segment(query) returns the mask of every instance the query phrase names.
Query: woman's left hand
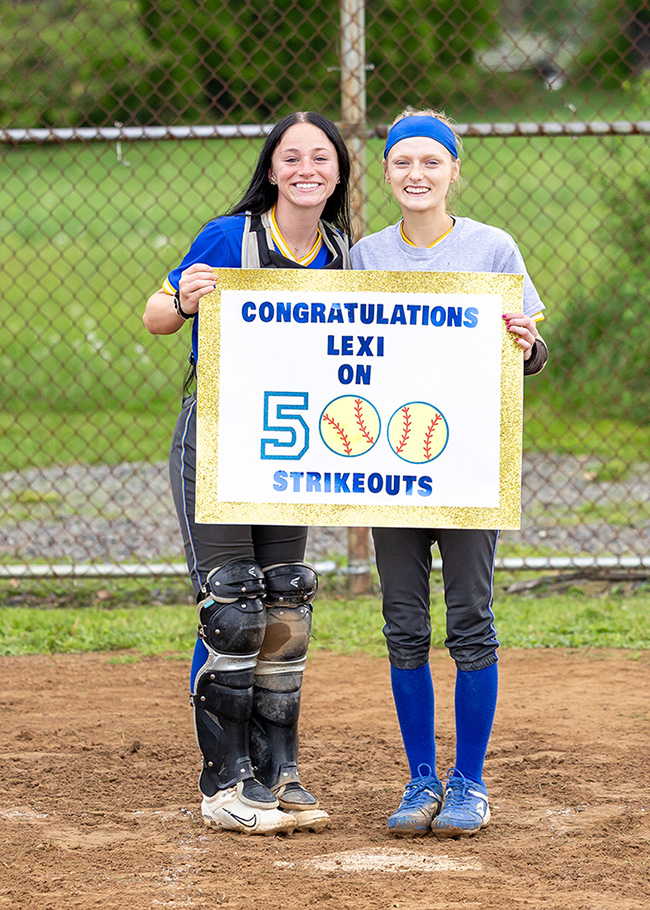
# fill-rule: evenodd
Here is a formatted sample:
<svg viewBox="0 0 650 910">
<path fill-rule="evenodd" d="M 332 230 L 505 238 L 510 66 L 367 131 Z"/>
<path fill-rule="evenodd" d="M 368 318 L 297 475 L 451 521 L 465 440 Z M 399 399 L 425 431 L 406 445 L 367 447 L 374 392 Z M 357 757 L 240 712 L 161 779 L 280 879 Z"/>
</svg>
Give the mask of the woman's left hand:
<svg viewBox="0 0 650 910">
<path fill-rule="evenodd" d="M 534 320 L 522 313 L 504 313 L 503 318 L 506 324 L 506 328 L 514 337 L 517 342 L 522 348 L 524 352 L 524 360 L 528 360 L 531 356 L 532 348 L 539 334 Z"/>
</svg>

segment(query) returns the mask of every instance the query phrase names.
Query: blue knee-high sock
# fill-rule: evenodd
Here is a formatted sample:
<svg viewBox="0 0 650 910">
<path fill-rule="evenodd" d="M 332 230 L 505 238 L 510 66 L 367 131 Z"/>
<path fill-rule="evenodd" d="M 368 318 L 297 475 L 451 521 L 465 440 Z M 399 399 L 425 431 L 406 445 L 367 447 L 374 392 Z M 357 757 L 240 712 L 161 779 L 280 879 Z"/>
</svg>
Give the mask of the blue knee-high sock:
<svg viewBox="0 0 650 910">
<path fill-rule="evenodd" d="M 194 687 L 196 676 L 201 667 L 204 665 L 208 656 L 208 651 L 206 646 L 201 638 L 197 638 L 191 666 L 190 685 L 190 691 L 194 694 Z"/>
<path fill-rule="evenodd" d="M 391 665 L 391 684 L 402 737 L 412 777 L 419 776 L 418 769 L 421 764 L 430 765 L 432 776 L 437 777 L 435 768 L 436 758 L 434 723 L 434 693 L 429 663 L 414 669 L 399 669 Z"/>
<path fill-rule="evenodd" d="M 469 779 L 482 783 L 483 767 L 496 709 L 498 686 L 498 665 L 496 662 L 486 668 L 474 671 L 457 670 L 455 694 L 456 740 L 456 769 Z"/>
</svg>

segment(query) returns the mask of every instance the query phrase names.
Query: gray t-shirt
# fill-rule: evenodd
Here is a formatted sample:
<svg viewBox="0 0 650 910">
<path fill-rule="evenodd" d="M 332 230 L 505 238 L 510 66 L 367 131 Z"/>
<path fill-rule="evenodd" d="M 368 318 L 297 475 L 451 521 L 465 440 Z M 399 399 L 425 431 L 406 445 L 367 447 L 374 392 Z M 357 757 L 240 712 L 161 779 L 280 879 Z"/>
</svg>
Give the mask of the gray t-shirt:
<svg viewBox="0 0 650 910">
<path fill-rule="evenodd" d="M 431 248 L 415 247 L 405 242 L 400 231 L 400 222 L 372 235 L 362 238 L 351 249 L 352 269 L 403 271 L 411 270 L 426 271 L 483 272 L 518 274 L 524 275 L 524 313 L 529 316 L 535 316 L 545 308 L 528 274 L 521 254 L 513 238 L 504 230 L 466 218 L 457 217 L 451 232 Z"/>
</svg>

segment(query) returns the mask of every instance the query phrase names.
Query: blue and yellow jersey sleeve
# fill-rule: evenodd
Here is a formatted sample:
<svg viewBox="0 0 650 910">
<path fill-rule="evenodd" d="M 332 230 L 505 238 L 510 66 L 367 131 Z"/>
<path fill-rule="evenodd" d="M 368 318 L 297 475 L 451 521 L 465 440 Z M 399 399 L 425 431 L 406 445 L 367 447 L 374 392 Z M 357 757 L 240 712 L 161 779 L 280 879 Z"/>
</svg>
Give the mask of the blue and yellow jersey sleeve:
<svg viewBox="0 0 650 910">
<path fill-rule="evenodd" d="M 180 264 L 168 274 L 161 287 L 167 293 L 173 295 L 178 288 L 182 271 L 195 263 L 204 263 L 212 267 L 241 268 L 241 250 L 245 218 L 243 214 L 219 218 L 207 224 L 198 235 Z"/>
<path fill-rule="evenodd" d="M 196 263 L 203 263 L 214 268 L 242 268 L 242 246 L 245 223 L 245 214 L 221 217 L 209 223 L 200 231 L 181 263 L 167 275 L 162 284 L 162 290 L 173 297 L 179 286 L 181 273 L 190 266 Z M 317 240 L 312 249 L 301 263 L 310 268 L 323 268 L 331 259 L 331 253 L 319 234 Z M 199 317 L 192 319 L 192 346 L 195 362 L 198 360 L 198 329 Z M 274 243 L 278 252 L 283 253 L 281 236 L 279 245 L 274 236 Z"/>
</svg>

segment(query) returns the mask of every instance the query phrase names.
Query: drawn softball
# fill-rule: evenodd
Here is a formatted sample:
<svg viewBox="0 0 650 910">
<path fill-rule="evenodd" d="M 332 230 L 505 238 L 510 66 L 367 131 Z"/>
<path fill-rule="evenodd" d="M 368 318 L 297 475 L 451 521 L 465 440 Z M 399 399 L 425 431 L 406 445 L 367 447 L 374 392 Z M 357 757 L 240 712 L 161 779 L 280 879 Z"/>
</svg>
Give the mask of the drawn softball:
<svg viewBox="0 0 650 910">
<path fill-rule="evenodd" d="M 446 446 L 449 436 L 447 421 L 438 409 L 426 402 L 409 402 L 396 410 L 388 423 L 388 441 L 394 452 L 402 459 L 410 463 L 420 464 L 432 461 L 440 455 Z"/>
<path fill-rule="evenodd" d="M 358 396 L 346 395 L 333 400 L 326 406 L 321 415 L 319 426 L 321 437 L 326 446 L 334 453 L 348 457 L 354 457 L 365 454 L 374 446 L 380 434 L 381 424 L 379 415 L 375 407 L 367 400 Z"/>
</svg>

